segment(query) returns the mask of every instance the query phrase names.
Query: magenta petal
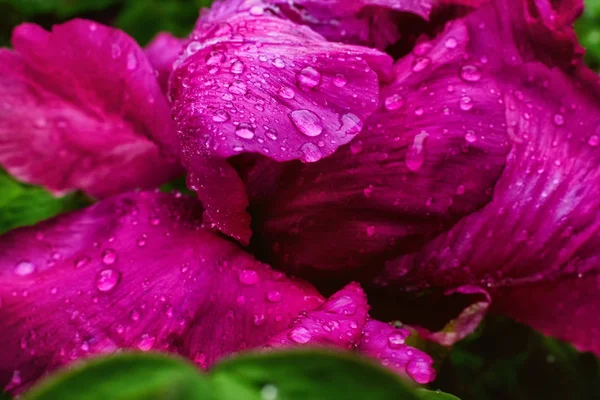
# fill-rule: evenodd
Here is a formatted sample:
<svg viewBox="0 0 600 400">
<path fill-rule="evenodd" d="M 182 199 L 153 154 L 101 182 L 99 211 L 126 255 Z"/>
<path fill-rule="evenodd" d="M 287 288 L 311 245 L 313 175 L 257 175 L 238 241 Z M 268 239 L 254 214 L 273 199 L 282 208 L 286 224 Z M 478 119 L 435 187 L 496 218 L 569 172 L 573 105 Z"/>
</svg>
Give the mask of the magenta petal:
<svg viewBox="0 0 600 400">
<path fill-rule="evenodd" d="M 3 103 L 0 113 L 0 164 L 17 178 L 29 183 L 39 184 L 58 194 L 73 190 L 80 189 L 93 196 L 104 197 L 137 187 L 155 187 L 177 175 L 180 169 L 174 162 L 166 159 L 149 137 L 166 146 L 173 146 L 174 127 L 167 102 L 159 87 L 152 67 L 135 41 L 122 32 L 89 21 L 75 20 L 54 27 L 50 33 L 36 25 L 24 24 L 16 28 L 13 34 L 14 51 L 0 49 L 0 93 Z"/>
<path fill-rule="evenodd" d="M 246 152 L 263 154 L 278 161 L 299 159 L 305 162 L 315 162 L 331 154 L 340 146 L 352 140 L 362 129 L 365 120 L 378 106 L 378 71 L 385 75 L 389 70 L 391 59 L 387 55 L 370 49 L 328 42 L 308 28 L 266 15 L 256 17 L 247 12 L 228 18 L 226 24 L 202 27 L 203 39 L 196 41 L 193 35 L 171 78 L 171 95 L 181 143 L 183 161 L 189 173 L 190 187 L 196 190 L 206 209 L 208 217 L 224 232 L 247 243 L 249 236 L 249 219 L 245 213 L 247 202 L 241 183 L 224 159 Z"/>
<path fill-rule="evenodd" d="M 167 32 L 161 32 L 155 36 L 153 40 L 148 45 L 145 50 L 145 54 L 158 75 L 158 81 L 164 93 L 168 93 L 168 85 L 169 77 L 173 69 L 173 64 L 177 59 L 183 47 L 185 40 L 177 38 Z"/>
<path fill-rule="evenodd" d="M 20 229 L 2 237 L 0 244 L 0 316 L 4 330 L 0 338 L 0 385 L 17 392 L 45 372 L 82 357 L 127 348 L 176 352 L 194 360 L 203 368 L 224 355 L 263 344 L 271 336 L 285 329 L 301 311 L 314 309 L 323 303 L 323 298 L 308 284 L 292 280 L 260 263 L 231 243 L 201 228 L 201 210 L 196 199 L 159 193 L 138 193 L 112 198 L 81 211 L 66 215 L 30 228 Z"/>
<path fill-rule="evenodd" d="M 406 344 L 405 341 L 410 334 L 410 330 L 392 327 L 388 324 L 379 321 L 369 320 L 366 324 L 364 328 L 363 338 L 357 348 L 358 351 L 366 355 L 379 359 L 382 364 L 396 371 L 402 375 L 408 376 L 418 383 L 423 384 L 433 381 L 435 377 L 435 371 L 433 368 L 433 359 L 425 353 Z"/>
<path fill-rule="evenodd" d="M 333 295 L 320 307 L 307 313 L 300 314 L 287 329 L 270 338 L 265 346 L 276 347 L 304 344 L 314 346 L 333 346 L 350 349 L 354 347 L 360 340 L 368 315 L 368 308 L 366 296 L 358 284 L 350 284 Z"/>
</svg>

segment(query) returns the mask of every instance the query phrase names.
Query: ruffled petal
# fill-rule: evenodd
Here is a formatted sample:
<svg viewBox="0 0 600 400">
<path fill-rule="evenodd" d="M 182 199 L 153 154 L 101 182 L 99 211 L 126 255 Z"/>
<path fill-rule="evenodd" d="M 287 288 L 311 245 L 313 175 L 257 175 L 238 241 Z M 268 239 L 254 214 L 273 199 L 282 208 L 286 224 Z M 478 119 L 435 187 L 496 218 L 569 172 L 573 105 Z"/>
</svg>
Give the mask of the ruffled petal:
<svg viewBox="0 0 600 400">
<path fill-rule="evenodd" d="M 411 377 L 415 382 L 423 384 L 431 382 L 435 379 L 435 371 L 433 368 L 433 359 L 425 353 L 412 347 L 405 343 L 406 340 L 411 334 L 409 330 L 400 328 L 395 328 L 390 325 L 379 321 L 369 320 L 365 326 L 362 339 L 358 347 L 358 351 L 364 354 L 371 356 L 380 360 L 383 365 L 393 369 L 402 374 Z"/>
<path fill-rule="evenodd" d="M 329 42 L 308 28 L 267 15 L 255 16 L 248 11 L 230 17 L 222 24 L 213 23 L 211 31 L 204 25 L 196 31 L 180 59 L 171 79 L 171 95 L 181 143 L 183 161 L 191 176 L 191 185 L 205 205 L 208 215 L 222 231 L 243 241 L 248 241 L 250 230 L 239 221 L 250 222 L 245 213 L 246 201 L 239 179 L 231 178 L 235 173 L 224 159 L 245 152 L 262 154 L 278 161 L 301 160 L 308 163 L 317 161 L 333 153 L 337 148 L 353 139 L 362 129 L 365 120 L 378 105 L 378 72 L 384 75 L 389 72 L 392 58 L 375 50 Z"/>
<path fill-rule="evenodd" d="M 168 87 L 169 77 L 173 69 L 173 64 L 177 59 L 185 44 L 185 40 L 177 38 L 167 32 L 161 32 L 155 36 L 145 49 L 145 54 L 158 75 L 158 81 L 164 93 L 168 93 Z"/>
<path fill-rule="evenodd" d="M 269 344 L 286 345 L 313 344 L 349 348 L 360 341 L 368 310 L 365 294 L 357 284 L 350 285 L 326 301 L 310 284 L 289 278 L 259 262 L 232 243 L 205 229 L 202 219 L 202 211 L 196 199 L 175 194 L 141 192 L 111 198 L 84 210 L 64 215 L 36 226 L 16 230 L 2 237 L 0 244 L 0 316 L 4 330 L 0 338 L 0 386 L 16 394 L 44 374 L 72 361 L 100 353 L 108 353 L 125 348 L 173 352 L 192 359 L 200 368 L 206 368 L 220 358 L 232 353 Z"/>
<path fill-rule="evenodd" d="M 174 144 L 174 127 L 167 102 L 159 87 L 152 67 L 135 41 L 122 32 L 89 21 L 75 20 L 61 25 L 56 25 L 50 33 L 36 25 L 24 24 L 16 28 L 13 34 L 14 51 L 0 49 L 0 95 L 2 102 L 0 109 L 0 164 L 13 175 L 22 181 L 42 185 L 57 194 L 79 189 L 95 197 L 104 197 L 137 187 L 155 187 L 180 173 L 177 164 L 163 155 L 149 137 L 166 146 Z"/>
<path fill-rule="evenodd" d="M 493 188 L 503 169 L 510 142 L 506 129 L 505 108 L 495 77 L 481 72 L 484 66 L 481 60 L 464 60 L 470 35 L 462 22 L 455 22 L 441 36 L 430 42 L 423 42 L 410 54 L 395 64 L 396 81 L 382 87 L 381 109 L 368 120 L 366 129 L 357 139 L 328 158 L 313 165 L 291 167 L 280 177 L 278 190 L 273 196 L 253 200 L 256 244 L 271 262 L 299 273 L 319 273 L 329 271 L 357 269 L 360 274 L 351 278 L 365 278 L 383 266 L 385 260 L 395 255 L 417 250 L 430 239 L 448 229 L 462 217 L 478 209 L 490 201 Z"/>
</svg>

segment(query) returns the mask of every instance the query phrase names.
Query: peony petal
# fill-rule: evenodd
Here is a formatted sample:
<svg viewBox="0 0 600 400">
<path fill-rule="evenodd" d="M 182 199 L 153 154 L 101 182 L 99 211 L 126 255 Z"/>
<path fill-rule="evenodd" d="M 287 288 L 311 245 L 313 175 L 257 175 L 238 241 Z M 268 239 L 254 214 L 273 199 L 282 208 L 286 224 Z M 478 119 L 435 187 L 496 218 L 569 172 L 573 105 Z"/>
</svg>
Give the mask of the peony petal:
<svg viewBox="0 0 600 400">
<path fill-rule="evenodd" d="M 0 110 L 0 164 L 14 176 L 28 183 L 40 184 L 58 195 L 78 188 L 95 197 L 104 197 L 137 187 L 155 187 L 177 175 L 180 167 L 160 154 L 159 149 L 148 137 L 156 139 L 160 143 L 171 147 L 174 128 L 166 100 L 161 92 L 152 68 L 138 45 L 125 33 L 89 21 L 75 20 L 54 27 L 50 33 L 36 25 L 24 24 L 16 28 L 13 34 L 14 51 L 0 49 L 0 96 L 3 101 Z"/>
<path fill-rule="evenodd" d="M 363 337 L 358 347 L 358 351 L 365 354 L 376 358 L 380 360 L 382 364 L 412 378 L 416 382 L 422 384 L 428 383 L 434 380 L 435 376 L 435 371 L 433 368 L 433 359 L 425 353 L 406 344 L 405 341 L 410 335 L 410 331 L 406 329 L 396 328 L 379 321 L 369 320 L 364 329 Z"/>
<path fill-rule="evenodd" d="M 350 141 L 362 130 L 363 122 L 377 106 L 378 80 L 376 71 L 386 76 L 391 62 L 390 57 L 375 50 L 328 42 L 309 29 L 268 15 L 254 16 L 247 12 L 228 17 L 226 24 L 200 25 L 185 49 L 171 78 L 171 94 L 181 142 L 183 161 L 190 174 L 190 183 L 204 204 L 210 219 L 224 232 L 244 242 L 249 239 L 249 219 L 245 213 L 247 203 L 241 182 L 224 159 L 244 152 L 263 154 L 278 161 L 299 159 L 305 162 L 315 162 L 331 154 L 340 146 Z"/>
<path fill-rule="evenodd" d="M 168 93 L 168 85 L 169 77 L 173 69 L 173 63 L 177 60 L 185 42 L 184 40 L 175 37 L 167 32 L 161 32 L 155 36 L 153 40 L 148 45 L 145 50 L 146 56 L 157 73 L 160 86 L 164 93 Z"/>
<path fill-rule="evenodd" d="M 449 26 L 442 36 L 430 42 L 423 42 L 410 54 L 395 64 L 396 80 L 382 87 L 381 109 L 371 117 L 364 132 L 353 142 L 319 163 L 290 168 L 281 178 L 277 192 L 268 198 L 253 201 L 256 241 L 271 262 L 302 274 L 329 271 L 358 269 L 359 275 L 350 277 L 364 279 L 382 267 L 385 260 L 395 255 L 417 250 L 429 239 L 448 229 L 462 217 L 480 208 L 490 200 L 493 187 L 502 171 L 510 144 L 506 129 L 504 104 L 494 76 L 490 74 L 464 78 L 459 71 L 482 68 L 481 62 L 464 60 L 469 38 L 466 26 L 459 21 Z"/>
<path fill-rule="evenodd" d="M 0 244 L 0 317 L 5 328 L 0 343 L 0 387 L 17 394 L 44 374 L 72 361 L 100 353 L 109 353 L 124 348 L 173 352 L 191 358 L 200 368 L 206 368 L 223 356 L 270 343 L 297 345 L 306 343 L 349 348 L 360 341 L 368 310 L 365 294 L 357 284 L 350 285 L 326 301 L 310 284 L 289 278 L 261 263 L 229 241 L 203 228 L 201 207 L 194 198 L 155 192 L 143 192 L 113 197 L 84 210 L 61 216 L 33 227 L 18 229 L 2 237 Z M 315 340 L 304 340 L 300 328 L 307 329 Z"/>
</svg>

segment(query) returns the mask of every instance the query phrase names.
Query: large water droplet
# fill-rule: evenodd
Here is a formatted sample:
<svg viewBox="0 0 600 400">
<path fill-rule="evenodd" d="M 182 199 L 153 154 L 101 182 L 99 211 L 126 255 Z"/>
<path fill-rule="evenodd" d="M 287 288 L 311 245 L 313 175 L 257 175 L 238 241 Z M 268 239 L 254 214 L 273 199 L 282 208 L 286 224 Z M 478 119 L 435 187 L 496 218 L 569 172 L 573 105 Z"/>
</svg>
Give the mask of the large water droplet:
<svg viewBox="0 0 600 400">
<path fill-rule="evenodd" d="M 322 157 L 322 153 L 320 149 L 316 145 L 312 143 L 306 143 L 301 146 L 300 150 L 302 154 L 301 160 L 307 163 L 319 161 Z"/>
<path fill-rule="evenodd" d="M 29 275 L 34 272 L 35 268 L 35 265 L 29 261 L 25 260 L 22 260 L 16 264 L 14 271 L 16 275 L 21 276 L 25 276 Z"/>
<path fill-rule="evenodd" d="M 254 136 L 254 131 L 250 125 L 244 124 L 240 124 L 236 129 L 235 134 L 236 132 L 236 135 L 244 139 L 252 139 Z"/>
<path fill-rule="evenodd" d="M 460 72 L 460 76 L 464 81 L 471 82 L 476 82 L 480 80 L 481 78 L 481 73 L 479 69 L 475 66 L 473 65 L 465 65 L 461 68 Z"/>
<path fill-rule="evenodd" d="M 319 71 L 312 67 L 306 67 L 300 71 L 300 72 L 297 76 L 297 81 L 300 87 L 307 89 L 311 89 L 319 85 L 321 79 L 321 75 Z"/>
<path fill-rule="evenodd" d="M 423 131 L 416 135 L 413 142 L 412 146 L 408 150 L 405 159 L 405 163 L 408 169 L 414 172 L 419 170 L 423 164 L 425 156 L 424 151 L 424 143 L 426 139 L 429 135 L 427 132 Z"/>
<path fill-rule="evenodd" d="M 142 334 L 137 346 L 140 350 L 144 351 L 148 351 L 152 349 L 156 341 L 156 337 L 152 335 L 148 334 Z"/>
<path fill-rule="evenodd" d="M 106 292 L 110 291 L 116 287 L 119 282 L 121 278 L 121 273 L 114 269 L 104 269 L 97 274 L 96 279 L 96 286 L 98 290 L 102 292 Z"/>
<path fill-rule="evenodd" d="M 312 111 L 303 109 L 294 111 L 289 114 L 291 120 L 295 126 L 299 131 L 307 136 L 312 137 L 317 136 L 321 134 L 323 130 L 323 126 L 321 121 L 319 117 Z"/>
<path fill-rule="evenodd" d="M 396 110 L 400 108 L 404 105 L 404 100 L 401 96 L 397 94 L 393 94 L 385 98 L 384 105 L 386 109 L 386 110 L 391 111 Z"/>
<path fill-rule="evenodd" d="M 117 260 L 118 256 L 115 250 L 111 249 L 106 249 L 102 254 L 102 262 L 106 265 L 110 265 L 114 264 Z"/>
<path fill-rule="evenodd" d="M 431 369 L 427 361 L 423 359 L 414 359 L 407 364 L 406 370 L 410 377 L 411 377 L 418 383 L 424 384 L 424 383 L 428 382 L 431 377 Z"/>
<path fill-rule="evenodd" d="M 240 282 L 246 285 L 253 285 L 259 282 L 259 277 L 256 271 L 252 270 L 241 270 L 238 275 L 239 279 Z"/>
<path fill-rule="evenodd" d="M 296 343 L 300 344 L 304 344 L 308 343 L 311 339 L 312 337 L 308 329 L 304 327 L 296 327 L 291 330 L 288 334 L 289 338 Z"/>
</svg>

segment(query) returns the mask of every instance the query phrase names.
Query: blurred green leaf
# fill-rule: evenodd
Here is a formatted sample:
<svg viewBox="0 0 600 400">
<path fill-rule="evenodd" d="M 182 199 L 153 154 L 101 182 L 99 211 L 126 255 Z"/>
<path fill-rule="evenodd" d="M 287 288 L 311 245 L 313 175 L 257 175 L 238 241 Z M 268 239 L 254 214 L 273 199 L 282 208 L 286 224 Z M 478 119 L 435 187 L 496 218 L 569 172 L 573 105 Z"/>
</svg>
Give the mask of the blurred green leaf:
<svg viewBox="0 0 600 400">
<path fill-rule="evenodd" d="M 208 375 L 204 375 L 194 366 L 186 361 L 170 356 L 147 353 L 122 353 L 85 362 L 70 370 L 64 370 L 50 377 L 24 396 L 24 400 L 60 400 L 150 399 L 193 400 L 197 399 L 232 400 L 348 400 L 383 399 L 406 400 L 459 400 L 452 396 L 442 393 L 413 388 L 394 373 L 354 354 L 311 349 L 290 350 L 239 355 L 218 364 Z"/>
<path fill-rule="evenodd" d="M 3 392 L 0 392 L 0 400 L 9 400 L 12 398 L 9 395 Z"/>
<path fill-rule="evenodd" d="M 598 69 L 600 66 L 600 0 L 585 0 L 585 9 L 581 18 L 576 22 L 575 27 L 578 37 L 581 43 L 587 50 L 586 57 L 586 61 L 591 68 Z"/>
<path fill-rule="evenodd" d="M 170 32 L 176 36 L 182 37 L 190 33 L 199 15 L 200 8 L 205 7 L 211 4 L 212 0 L 150 0 L 144 1 L 132 0 L 128 0 L 124 8 L 117 18 L 115 25 L 128 33 L 137 40 L 140 44 L 145 45 L 153 38 L 155 34 L 161 31 L 166 31 Z"/>
<path fill-rule="evenodd" d="M 600 362 L 592 353 L 580 353 L 568 344 L 545 336 L 526 326 L 504 318 L 496 317 L 488 317 L 478 332 L 454 346 L 449 356 L 442 366 L 437 379 L 432 386 L 456 395 L 465 400 L 503 400 L 556 399 L 583 400 L 600 399 Z"/>
<path fill-rule="evenodd" d="M 210 390 L 208 381 L 199 374 L 195 366 L 181 359 L 157 354 L 133 353 L 127 353 L 109 357 L 98 358 L 80 365 L 72 369 L 63 371 L 51 377 L 22 397 L 26 400 L 71 400 L 144 399 L 163 400 L 213 399 L 209 396 Z"/>
<path fill-rule="evenodd" d="M 23 226 L 31 225 L 59 214 L 80 208 L 91 203 L 85 196 L 79 193 L 70 194 L 59 198 L 55 197 L 40 187 L 19 183 L 5 172 L 0 170 L 0 234 L 12 229 Z"/>
<path fill-rule="evenodd" d="M 11 6 L 17 11 L 28 17 L 32 17 L 41 14 L 53 14 L 62 18 L 66 18 L 86 12 L 102 10 L 117 3 L 122 2 L 122 0 L 0 0 L 0 5 L 7 5 Z"/>
</svg>

